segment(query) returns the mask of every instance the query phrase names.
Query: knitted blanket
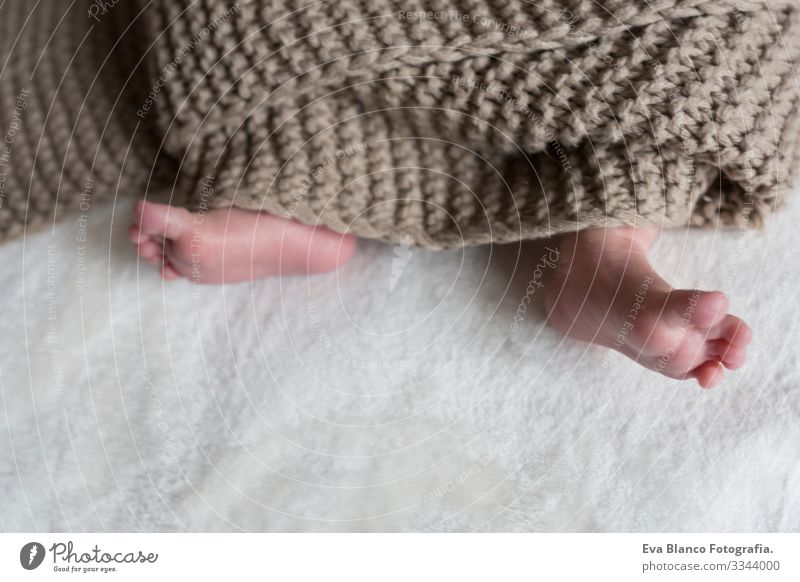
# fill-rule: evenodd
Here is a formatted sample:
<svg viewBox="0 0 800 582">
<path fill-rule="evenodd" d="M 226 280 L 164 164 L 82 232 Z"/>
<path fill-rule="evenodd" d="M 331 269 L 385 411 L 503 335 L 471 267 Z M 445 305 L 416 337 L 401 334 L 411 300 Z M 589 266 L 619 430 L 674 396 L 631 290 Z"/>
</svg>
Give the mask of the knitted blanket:
<svg viewBox="0 0 800 582">
<path fill-rule="evenodd" d="M 231 206 L 259 210 L 376 239 L 411 242 L 434 248 L 535 238 L 587 227 L 613 226 L 758 225 L 792 183 L 800 133 L 794 65 L 800 60 L 800 5 L 794 0 L 657 0 L 637 3 L 630 0 L 460 0 L 399 3 L 391 0 L 254 0 L 232 4 L 216 0 L 77 0 L 72 4 L 7 2 L 0 9 L 1 96 L 0 131 L 7 131 L 0 196 L 0 229 L 5 237 L 58 217 L 63 209 L 88 206 L 95 197 L 123 191 L 142 196 L 155 186 L 170 186 L 173 203 L 200 209 Z"/>
</svg>

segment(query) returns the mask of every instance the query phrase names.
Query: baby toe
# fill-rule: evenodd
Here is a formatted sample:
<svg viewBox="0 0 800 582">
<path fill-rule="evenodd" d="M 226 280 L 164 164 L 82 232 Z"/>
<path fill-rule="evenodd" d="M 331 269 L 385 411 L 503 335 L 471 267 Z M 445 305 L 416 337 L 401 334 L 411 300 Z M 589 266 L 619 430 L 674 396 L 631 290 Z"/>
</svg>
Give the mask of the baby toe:
<svg viewBox="0 0 800 582">
<path fill-rule="evenodd" d="M 747 355 L 745 348 L 735 346 L 731 346 L 723 355 L 721 361 L 725 367 L 731 370 L 735 370 L 744 365 Z"/>
<path fill-rule="evenodd" d="M 137 248 L 138 253 L 142 258 L 147 260 L 159 257 L 163 255 L 163 247 L 159 244 L 150 240 L 144 240 Z"/>
<path fill-rule="evenodd" d="M 134 206 L 134 216 L 139 229 L 143 233 L 150 236 L 158 236 L 168 239 L 177 239 L 190 228 L 191 216 L 187 209 L 140 200 Z"/>
<path fill-rule="evenodd" d="M 746 359 L 747 351 L 745 347 L 733 345 L 724 340 L 712 340 L 710 344 L 709 352 L 723 364 L 727 368 L 731 370 L 735 370 L 739 368 L 745 363 Z"/>
<path fill-rule="evenodd" d="M 137 245 L 142 243 L 147 237 L 143 235 L 140 229 L 137 224 L 134 224 L 129 227 L 128 232 L 129 240 L 133 243 Z"/>
<path fill-rule="evenodd" d="M 734 316 L 728 316 L 723 323 L 724 327 L 723 336 L 730 344 L 742 347 L 746 346 L 752 342 L 753 336 L 752 329 L 742 320 Z"/>
<path fill-rule="evenodd" d="M 753 333 L 751 329 L 747 324 L 737 317 L 728 314 L 720 323 L 709 330 L 707 337 L 710 340 L 723 340 L 729 344 L 741 347 L 745 347 L 753 340 Z"/>
<path fill-rule="evenodd" d="M 677 323 L 685 326 L 692 325 L 701 328 L 709 328 L 717 324 L 725 318 L 730 304 L 728 298 L 722 292 L 706 292 L 695 290 L 672 290 L 669 295 L 667 302 L 666 309 L 668 316 Z"/>
<path fill-rule="evenodd" d="M 701 387 L 706 389 L 711 388 L 720 383 L 724 375 L 722 365 L 716 361 L 708 361 L 695 368 L 689 375 L 697 380 Z"/>
<path fill-rule="evenodd" d="M 180 273 L 168 262 L 164 262 L 164 263 L 161 269 L 161 275 L 163 279 L 167 281 L 171 281 L 180 277 Z"/>
</svg>

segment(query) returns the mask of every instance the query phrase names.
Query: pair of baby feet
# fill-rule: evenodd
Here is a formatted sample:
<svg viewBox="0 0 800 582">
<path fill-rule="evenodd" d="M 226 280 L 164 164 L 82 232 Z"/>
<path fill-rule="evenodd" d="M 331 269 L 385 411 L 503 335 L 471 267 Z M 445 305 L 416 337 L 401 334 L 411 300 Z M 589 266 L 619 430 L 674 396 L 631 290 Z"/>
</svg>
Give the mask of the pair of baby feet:
<svg viewBox="0 0 800 582">
<path fill-rule="evenodd" d="M 724 368 L 735 370 L 744 364 L 752 332 L 742 320 L 728 313 L 729 301 L 723 293 L 673 289 L 651 266 L 646 255 L 655 237 L 654 231 L 628 228 L 589 229 L 559 237 L 550 244 L 557 247 L 559 259 L 546 284 L 545 303 L 551 323 L 569 337 L 615 349 L 645 367 L 675 379 L 696 379 L 704 389 L 720 383 Z M 336 269 L 355 253 L 355 237 L 264 213 L 230 208 L 199 212 L 139 200 L 135 207 L 135 223 L 128 232 L 141 257 L 159 269 L 166 280 L 184 277 L 200 283 L 229 283 L 276 275 L 320 273 Z"/>
</svg>

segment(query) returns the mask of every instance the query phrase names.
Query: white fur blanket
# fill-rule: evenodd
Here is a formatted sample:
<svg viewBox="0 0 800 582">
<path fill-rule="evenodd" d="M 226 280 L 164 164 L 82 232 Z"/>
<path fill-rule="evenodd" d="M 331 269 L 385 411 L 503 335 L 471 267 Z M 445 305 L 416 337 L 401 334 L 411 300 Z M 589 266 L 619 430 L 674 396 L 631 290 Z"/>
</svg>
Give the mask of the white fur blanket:
<svg viewBox="0 0 800 582">
<path fill-rule="evenodd" d="M 498 247 L 441 253 L 363 243 L 355 260 L 336 274 L 194 289 L 189 282 L 164 284 L 147 264 L 139 264 L 125 237 L 131 206 L 107 206 L 0 249 L 0 279 L 6 291 L 0 349 L 0 499 L 0 530 L 263 531 L 745 531 L 800 530 L 800 364 L 799 360 L 800 205 L 794 203 L 762 233 L 675 231 L 664 234 L 654 252 L 655 263 L 677 283 L 729 291 L 735 311 L 753 325 L 757 336 L 747 365 L 712 391 L 654 376 L 622 357 L 563 338 L 544 324 L 540 309 L 530 307 L 517 331 L 510 328 L 538 257 L 537 250 Z"/>
</svg>

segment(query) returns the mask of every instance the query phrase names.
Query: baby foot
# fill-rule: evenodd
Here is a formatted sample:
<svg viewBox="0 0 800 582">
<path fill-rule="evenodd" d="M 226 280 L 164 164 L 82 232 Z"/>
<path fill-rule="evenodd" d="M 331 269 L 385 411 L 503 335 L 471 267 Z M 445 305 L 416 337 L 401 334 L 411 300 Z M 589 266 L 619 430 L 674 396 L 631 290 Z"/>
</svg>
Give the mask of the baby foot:
<svg viewBox="0 0 800 582">
<path fill-rule="evenodd" d="M 752 331 L 743 321 L 728 313 L 729 301 L 723 293 L 674 289 L 656 273 L 647 260 L 646 252 L 656 234 L 650 231 L 621 228 L 582 231 L 561 237 L 559 244 L 559 261 L 546 293 L 546 305 L 551 322 L 566 335 L 617 350 L 645 367 L 675 379 L 695 378 L 703 388 L 713 387 L 721 381 L 724 367 L 733 370 L 742 366 L 746 358 L 746 347 L 752 338 Z"/>
<path fill-rule="evenodd" d="M 167 280 L 185 277 L 201 283 L 223 283 L 244 281 L 279 274 L 317 273 L 334 270 L 350 258 L 355 250 L 355 238 L 351 235 L 343 235 L 321 227 L 314 227 L 265 213 L 229 208 L 208 210 L 202 213 L 194 213 L 182 208 L 142 201 L 138 201 L 134 208 L 135 224 L 130 227 L 129 234 L 141 257 L 161 270 L 162 276 Z"/>
</svg>

